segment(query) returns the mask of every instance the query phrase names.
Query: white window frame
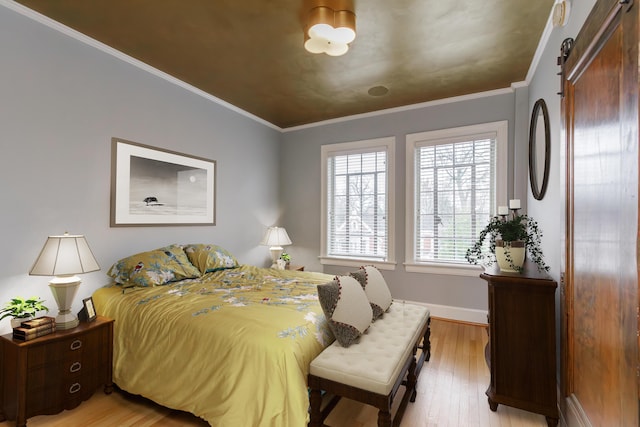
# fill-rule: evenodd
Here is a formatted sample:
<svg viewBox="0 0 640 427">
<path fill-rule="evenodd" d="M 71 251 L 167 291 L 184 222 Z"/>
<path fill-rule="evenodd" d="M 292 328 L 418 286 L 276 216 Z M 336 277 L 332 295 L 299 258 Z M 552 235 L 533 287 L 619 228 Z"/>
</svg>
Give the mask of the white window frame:
<svg viewBox="0 0 640 427">
<path fill-rule="evenodd" d="M 407 272 L 440 274 L 466 276 L 477 276 L 480 269 L 478 265 L 456 263 L 436 262 L 416 262 L 415 245 L 415 222 L 416 218 L 415 195 L 415 161 L 416 147 L 430 141 L 437 141 L 467 137 L 472 140 L 475 135 L 495 133 L 496 139 L 495 205 L 507 205 L 508 145 L 508 121 L 494 122 L 474 125 L 409 134 L 406 137 L 406 211 L 405 268 Z"/>
<path fill-rule="evenodd" d="M 321 206 L 322 210 L 321 231 L 321 253 L 320 260 L 321 264 L 354 267 L 359 267 L 364 264 L 373 265 L 380 269 L 394 270 L 396 266 L 395 253 L 395 137 L 387 137 L 374 139 L 323 145 L 321 149 Z M 360 257 L 340 257 L 328 255 L 328 204 L 327 200 L 328 182 L 328 159 L 333 156 L 354 153 L 364 153 L 384 150 L 387 154 L 387 230 L 388 234 L 387 251 L 387 258 L 384 260 Z"/>
</svg>

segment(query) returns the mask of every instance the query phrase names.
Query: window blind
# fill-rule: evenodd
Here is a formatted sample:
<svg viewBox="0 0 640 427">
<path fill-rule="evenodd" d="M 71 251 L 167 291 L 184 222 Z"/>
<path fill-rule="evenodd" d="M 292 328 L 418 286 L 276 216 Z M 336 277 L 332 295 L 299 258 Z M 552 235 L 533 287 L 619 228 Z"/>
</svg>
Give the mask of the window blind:
<svg viewBox="0 0 640 427">
<path fill-rule="evenodd" d="M 429 141 L 418 144 L 415 149 L 415 207 L 416 207 L 414 247 L 416 262 L 443 262 L 466 263 L 465 255 L 480 231 L 488 221 L 491 212 L 495 211 L 496 134 L 487 135 L 483 134 L 469 138 Z"/>
<path fill-rule="evenodd" d="M 328 209 L 327 228 L 327 256 L 370 258 L 383 260 L 387 258 L 388 246 L 387 212 L 388 208 L 387 187 L 387 154 L 385 149 L 366 152 L 352 152 L 344 154 L 334 154 L 328 157 L 327 165 L 328 169 L 327 202 Z"/>
</svg>

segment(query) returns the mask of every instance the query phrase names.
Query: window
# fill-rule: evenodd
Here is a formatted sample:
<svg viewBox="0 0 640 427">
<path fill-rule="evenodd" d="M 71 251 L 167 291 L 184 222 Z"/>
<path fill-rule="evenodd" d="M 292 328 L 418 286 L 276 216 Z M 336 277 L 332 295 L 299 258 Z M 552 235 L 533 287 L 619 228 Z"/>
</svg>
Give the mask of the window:
<svg viewBox="0 0 640 427">
<path fill-rule="evenodd" d="M 456 274 L 478 274 L 466 261 L 465 255 L 480 231 L 496 211 L 497 201 L 506 199 L 506 179 L 507 121 L 407 135 L 407 270 Z"/>
<path fill-rule="evenodd" d="M 381 139 L 326 145 L 322 146 L 322 206 L 323 210 L 321 263 L 326 264 L 353 266 L 360 266 L 364 261 L 385 269 L 394 268 L 394 257 L 393 232 L 394 228 L 393 213 L 394 200 L 393 191 L 388 190 L 394 188 L 394 158 L 395 138 L 381 138 Z"/>
</svg>

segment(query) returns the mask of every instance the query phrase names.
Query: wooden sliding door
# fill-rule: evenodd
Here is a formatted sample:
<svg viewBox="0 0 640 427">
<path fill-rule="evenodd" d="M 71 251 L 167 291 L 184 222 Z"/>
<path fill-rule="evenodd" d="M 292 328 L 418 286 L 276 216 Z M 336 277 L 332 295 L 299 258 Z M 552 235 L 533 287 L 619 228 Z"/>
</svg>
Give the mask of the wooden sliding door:
<svg viewBox="0 0 640 427">
<path fill-rule="evenodd" d="M 608 0 L 598 2 L 575 41 L 564 65 L 563 105 L 566 162 L 566 250 L 565 257 L 566 279 L 561 294 L 563 299 L 562 388 L 567 399 L 563 410 L 570 426 L 582 424 L 597 426 L 639 426 L 638 407 L 638 188 L 638 12 L 639 6 Z"/>
</svg>

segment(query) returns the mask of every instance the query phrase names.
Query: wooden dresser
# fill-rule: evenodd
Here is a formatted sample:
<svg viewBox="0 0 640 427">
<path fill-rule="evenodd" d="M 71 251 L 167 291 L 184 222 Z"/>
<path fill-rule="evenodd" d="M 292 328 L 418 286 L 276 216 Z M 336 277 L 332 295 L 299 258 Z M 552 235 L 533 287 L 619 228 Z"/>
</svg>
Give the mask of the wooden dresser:
<svg viewBox="0 0 640 427">
<path fill-rule="evenodd" d="M 66 409 L 72 409 L 91 396 L 99 386 L 104 386 L 105 393 L 111 393 L 113 385 L 112 376 L 113 320 L 98 316 L 97 320 L 90 323 L 83 322 L 76 328 L 57 332 L 27 342 L 12 340 L 12 333 L 0 337 L 0 420 L 15 420 L 17 427 L 25 427 L 27 418 L 37 415 L 58 413 Z"/>
<path fill-rule="evenodd" d="M 499 403 L 544 415 L 549 426 L 556 426 L 559 418 L 557 402 L 556 369 L 555 292 L 558 284 L 543 272 L 538 272 L 535 264 L 526 263 L 524 273 L 501 273 L 497 266 L 488 267 L 480 277 L 488 282 L 488 301 L 489 305 L 488 326 L 489 339 L 485 353 L 490 372 L 490 385 L 486 392 L 491 410 L 496 411 Z"/>
</svg>

